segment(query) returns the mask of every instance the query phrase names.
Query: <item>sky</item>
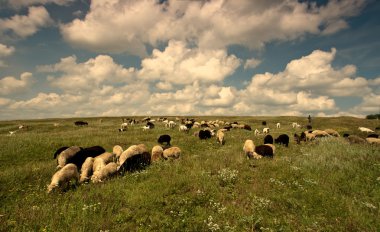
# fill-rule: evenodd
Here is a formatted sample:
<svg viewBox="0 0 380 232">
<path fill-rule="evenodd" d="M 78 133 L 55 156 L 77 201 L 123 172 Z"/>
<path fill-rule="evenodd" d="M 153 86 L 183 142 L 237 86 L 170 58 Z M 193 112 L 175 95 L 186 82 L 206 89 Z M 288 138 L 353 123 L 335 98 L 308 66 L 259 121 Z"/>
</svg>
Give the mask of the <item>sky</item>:
<svg viewBox="0 0 380 232">
<path fill-rule="evenodd" d="M 369 114 L 380 113 L 380 21 L 380 0 L 326 0 L 322 1 L 264 0 L 91 0 L 0 0 L 0 120 L 79 117 L 175 115 L 252 116 L 347 116 L 364 117 Z"/>
</svg>

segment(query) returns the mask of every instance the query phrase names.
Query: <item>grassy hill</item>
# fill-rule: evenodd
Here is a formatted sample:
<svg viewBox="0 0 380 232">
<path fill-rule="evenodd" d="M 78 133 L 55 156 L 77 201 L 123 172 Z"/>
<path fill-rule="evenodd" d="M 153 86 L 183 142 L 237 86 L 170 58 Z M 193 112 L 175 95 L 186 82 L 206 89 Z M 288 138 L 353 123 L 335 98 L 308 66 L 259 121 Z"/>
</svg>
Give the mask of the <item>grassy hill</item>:
<svg viewBox="0 0 380 232">
<path fill-rule="evenodd" d="M 261 121 L 266 120 L 273 136 L 285 133 L 292 139 L 289 147 L 276 146 L 275 159 L 247 160 L 242 150 L 245 139 L 253 139 L 256 145 L 262 144 L 263 136 L 254 136 L 252 131 L 236 129 L 226 133 L 226 144 L 222 146 L 216 143 L 215 137 L 204 142 L 193 136 L 194 129 L 188 134 L 175 130 L 168 130 L 160 123 L 156 123 L 156 128 L 150 131 L 142 131 L 140 123 L 121 133 L 117 131 L 121 122 L 120 118 L 98 118 L 80 119 L 90 122 L 88 127 L 75 127 L 73 123 L 77 119 L 54 119 L 0 122 L 0 231 L 7 231 L 378 231 L 380 227 L 380 146 L 364 145 L 350 145 L 342 138 L 321 139 L 313 143 L 297 145 L 293 141 L 293 134 L 304 129 L 292 129 L 291 122 L 295 121 L 305 125 L 308 118 L 286 117 L 195 117 L 198 121 L 214 119 L 247 123 L 254 129 L 263 128 Z M 114 145 L 120 145 L 125 149 L 134 144 L 144 143 L 150 149 L 157 144 L 157 137 L 162 134 L 171 134 L 172 144 L 181 148 L 183 153 L 179 160 L 155 163 L 142 172 L 125 174 L 100 184 L 85 184 L 63 193 L 46 194 L 47 187 L 55 170 L 56 162 L 53 158 L 54 151 L 61 146 L 79 145 L 83 147 L 100 145 L 110 152 Z M 333 118 L 313 118 L 313 129 L 333 128 L 339 132 L 366 136 L 357 130 L 358 125 L 374 129 L 380 125 L 380 121 L 345 117 Z M 10 137 L 8 131 L 17 130 L 19 123 L 28 125 L 30 129 L 17 132 Z M 274 129 L 277 122 L 282 124 L 281 129 Z M 61 123 L 57 128 L 52 124 L 57 122 Z"/>
</svg>

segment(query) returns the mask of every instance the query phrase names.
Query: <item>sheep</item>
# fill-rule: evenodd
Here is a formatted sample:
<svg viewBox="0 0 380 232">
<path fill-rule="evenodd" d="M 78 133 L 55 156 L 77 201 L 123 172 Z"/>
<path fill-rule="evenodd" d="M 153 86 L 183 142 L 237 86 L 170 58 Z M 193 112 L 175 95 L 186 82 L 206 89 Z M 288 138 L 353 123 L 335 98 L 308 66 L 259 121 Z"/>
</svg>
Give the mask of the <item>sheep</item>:
<svg viewBox="0 0 380 232">
<path fill-rule="evenodd" d="M 379 135 L 377 134 L 372 133 L 372 134 L 367 135 L 367 138 L 379 138 Z"/>
<path fill-rule="evenodd" d="M 132 171 L 141 170 L 143 169 L 150 164 L 151 160 L 151 155 L 148 151 L 146 146 L 144 144 L 141 144 L 137 145 L 133 145 L 129 147 L 126 151 L 124 151 L 120 157 L 118 170 L 122 173 L 126 171 Z"/>
<path fill-rule="evenodd" d="M 104 153 L 105 151 L 105 149 L 103 147 L 99 146 L 92 146 L 94 147 L 90 147 L 82 149 L 81 150 L 71 157 L 67 159 L 67 163 L 71 163 L 75 164 L 78 168 L 81 168 L 83 164 L 88 157 L 96 157 L 99 155 Z"/>
<path fill-rule="evenodd" d="M 270 135 L 266 135 L 264 138 L 264 144 L 273 144 L 273 137 Z"/>
<path fill-rule="evenodd" d="M 304 131 L 306 132 L 302 132 L 301 135 L 301 140 L 307 142 L 305 141 L 310 141 L 314 140 L 317 136 L 316 134 L 320 132 L 312 133 L 308 132 L 310 131 Z"/>
<path fill-rule="evenodd" d="M 265 126 L 267 125 L 267 122 L 266 121 L 262 121 L 262 125 Z"/>
<path fill-rule="evenodd" d="M 115 160 L 116 156 L 116 154 L 108 152 L 105 152 L 101 154 L 95 157 L 95 158 L 99 158 L 103 160 L 105 163 L 106 164 L 110 163 L 108 162 L 113 162 Z"/>
<path fill-rule="evenodd" d="M 340 135 L 336 130 L 330 129 L 325 129 L 324 131 L 330 135 L 336 137 L 340 137 Z"/>
<path fill-rule="evenodd" d="M 112 153 L 115 154 L 115 157 L 117 161 L 123 152 L 123 148 L 121 146 L 117 145 L 116 144 L 113 148 Z"/>
<path fill-rule="evenodd" d="M 300 144 L 301 140 L 301 138 L 296 132 L 294 135 L 294 141 L 298 144 Z"/>
<path fill-rule="evenodd" d="M 165 134 L 160 136 L 159 137 L 157 141 L 159 144 L 164 144 L 165 142 L 167 146 L 171 146 L 170 145 L 171 138 L 170 135 Z"/>
<path fill-rule="evenodd" d="M 118 132 L 121 132 L 126 131 L 128 128 L 128 123 L 124 122 L 124 124 L 123 122 L 118 130 L 120 131 Z"/>
<path fill-rule="evenodd" d="M 280 129 L 281 125 L 280 123 L 277 123 L 276 126 L 277 129 Z"/>
<path fill-rule="evenodd" d="M 92 169 L 93 173 L 94 174 L 98 172 L 107 165 L 106 164 L 106 163 L 104 159 L 102 158 L 96 157 L 98 158 L 94 158 Z"/>
<path fill-rule="evenodd" d="M 319 130 L 318 130 L 311 131 L 313 132 L 311 133 L 315 135 L 315 137 L 327 137 L 331 136 L 325 131 Z"/>
<path fill-rule="evenodd" d="M 361 132 L 372 133 L 376 133 L 374 131 L 368 128 L 362 127 L 358 127 L 358 128 Z"/>
<path fill-rule="evenodd" d="M 149 130 L 151 128 L 148 126 L 144 126 L 142 127 L 143 131 Z"/>
<path fill-rule="evenodd" d="M 306 128 L 308 130 L 312 130 L 312 126 L 311 125 L 307 125 Z"/>
<path fill-rule="evenodd" d="M 117 172 L 118 165 L 114 162 L 110 162 L 98 171 L 99 172 L 94 173 L 92 177 L 91 176 L 91 180 L 93 183 L 97 183 L 102 182 L 106 179 L 111 177 L 115 175 Z"/>
<path fill-rule="evenodd" d="M 346 137 L 345 137 L 351 145 L 352 144 L 362 144 L 366 143 L 366 140 L 358 136 L 354 135 L 350 135 Z"/>
<path fill-rule="evenodd" d="M 61 190 L 65 190 L 69 187 L 69 183 L 72 179 L 73 180 L 77 182 L 79 178 L 79 175 L 78 170 L 76 165 L 69 163 L 71 164 L 67 164 L 64 166 L 53 175 L 51 181 L 50 185 L 48 185 L 48 189 L 47 192 L 49 193 L 56 189 L 60 188 Z"/>
<path fill-rule="evenodd" d="M 268 134 L 270 131 L 270 129 L 266 127 L 267 128 L 263 128 L 263 132 L 264 134 Z"/>
<path fill-rule="evenodd" d="M 168 123 L 168 127 L 171 129 L 173 129 L 176 125 L 177 124 L 173 121 L 169 121 Z"/>
<path fill-rule="evenodd" d="M 88 157 L 83 164 L 81 168 L 81 171 L 79 183 L 82 183 L 87 182 L 90 178 L 93 172 L 93 164 L 95 159 L 91 157 Z"/>
<path fill-rule="evenodd" d="M 223 131 L 223 129 L 217 131 L 217 137 L 216 135 L 217 141 L 217 142 L 221 144 L 222 145 L 226 144 L 225 143 L 225 135 Z"/>
<path fill-rule="evenodd" d="M 9 132 L 9 136 L 15 135 L 14 134 L 18 131 L 7 131 Z"/>
<path fill-rule="evenodd" d="M 147 126 L 151 129 L 152 129 L 156 126 L 151 122 L 149 122 L 151 121 L 147 122 L 146 126 Z"/>
<path fill-rule="evenodd" d="M 259 159 L 263 157 L 261 156 L 256 153 L 255 152 L 255 146 L 253 142 L 254 141 L 247 139 L 249 140 L 246 140 L 244 144 L 243 149 L 244 152 L 248 159 L 249 158 L 252 158 Z"/>
<path fill-rule="evenodd" d="M 287 147 L 288 147 L 289 141 L 289 136 L 285 134 L 282 134 L 280 135 L 273 141 L 277 144 L 282 144 L 286 146 Z"/>
<path fill-rule="evenodd" d="M 152 148 L 151 157 L 151 161 L 154 162 L 160 160 L 160 159 L 163 155 L 163 148 L 161 146 L 157 145 Z"/>
<path fill-rule="evenodd" d="M 254 134 L 256 136 L 260 134 L 259 130 L 257 129 L 255 129 Z"/>
<path fill-rule="evenodd" d="M 380 145 L 380 139 L 378 138 L 377 138 L 370 137 L 366 138 L 366 141 L 371 144 L 376 144 Z"/>
<path fill-rule="evenodd" d="M 62 147 L 58 148 L 54 154 L 53 153 L 53 157 L 55 160 L 60 153 L 70 147 L 67 146 Z"/>
<path fill-rule="evenodd" d="M 180 157 L 181 153 L 181 149 L 177 147 L 171 147 L 163 151 L 163 155 L 164 159 L 170 159 L 168 158 L 178 159 Z"/>
<path fill-rule="evenodd" d="M 63 168 L 68 162 L 68 160 L 74 156 L 75 156 L 75 154 L 79 152 L 82 148 L 81 148 L 77 146 L 72 146 L 62 151 L 58 156 L 57 162 L 58 164 L 57 169 Z"/>
<path fill-rule="evenodd" d="M 211 138 L 211 131 L 209 130 L 200 130 L 199 133 L 199 139 L 204 140 L 202 139 L 207 139 Z"/>
<path fill-rule="evenodd" d="M 292 128 L 300 128 L 301 127 L 298 123 L 294 122 L 292 124 Z"/>
<path fill-rule="evenodd" d="M 179 131 L 183 131 L 188 132 L 189 130 L 189 128 L 185 125 L 180 125 L 179 127 Z"/>
<path fill-rule="evenodd" d="M 77 126 L 88 126 L 88 122 L 82 121 L 77 121 L 73 123 Z"/>
<path fill-rule="evenodd" d="M 260 145 L 255 147 L 255 151 L 257 154 L 262 156 L 265 157 L 273 158 L 274 152 L 273 148 L 271 146 L 267 145 Z"/>
<path fill-rule="evenodd" d="M 250 126 L 245 124 L 244 124 L 242 129 L 244 129 L 250 131 L 252 130 Z"/>
</svg>

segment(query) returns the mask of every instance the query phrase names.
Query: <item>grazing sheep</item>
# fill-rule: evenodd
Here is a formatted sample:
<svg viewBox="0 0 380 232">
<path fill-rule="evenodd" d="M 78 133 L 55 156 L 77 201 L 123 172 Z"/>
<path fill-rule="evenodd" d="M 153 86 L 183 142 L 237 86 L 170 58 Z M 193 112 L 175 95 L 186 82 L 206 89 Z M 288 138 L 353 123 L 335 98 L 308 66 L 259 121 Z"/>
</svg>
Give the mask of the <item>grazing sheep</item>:
<svg viewBox="0 0 380 232">
<path fill-rule="evenodd" d="M 262 121 L 262 125 L 265 126 L 267 125 L 267 122 L 266 121 Z"/>
<path fill-rule="evenodd" d="M 282 144 L 286 146 L 287 147 L 288 147 L 289 141 L 289 136 L 285 134 L 282 134 L 280 135 L 274 140 L 276 144 Z"/>
<path fill-rule="evenodd" d="M 376 133 L 374 131 L 368 128 L 362 127 L 358 127 L 358 128 L 361 132 L 372 133 Z"/>
<path fill-rule="evenodd" d="M 346 138 L 350 144 L 362 144 L 366 143 L 366 140 L 358 136 L 354 135 L 350 135 L 346 137 Z"/>
<path fill-rule="evenodd" d="M 157 145 L 152 148 L 151 157 L 151 161 L 154 162 L 160 160 L 163 156 L 163 148 L 161 146 Z"/>
<path fill-rule="evenodd" d="M 106 164 L 106 163 L 104 159 L 100 158 L 94 158 L 93 165 L 92 169 L 93 173 L 94 174 L 98 172 L 107 165 Z"/>
<path fill-rule="evenodd" d="M 167 146 L 171 146 L 170 145 L 171 138 L 170 135 L 164 134 L 166 135 L 163 135 L 159 136 L 158 140 L 157 140 L 159 144 L 164 144 L 165 142 Z"/>
<path fill-rule="evenodd" d="M 292 125 L 293 128 L 299 128 L 302 126 L 298 124 L 299 123 L 293 122 Z"/>
<path fill-rule="evenodd" d="M 270 135 L 266 135 L 264 138 L 264 144 L 273 144 L 273 137 Z"/>
<path fill-rule="evenodd" d="M 260 145 L 255 147 L 255 153 L 257 153 L 257 154 L 262 156 L 265 157 L 273 158 L 274 152 L 272 147 L 268 145 Z"/>
<path fill-rule="evenodd" d="M 330 129 L 325 129 L 324 131 L 330 135 L 336 137 L 340 137 L 340 135 L 336 130 Z"/>
<path fill-rule="evenodd" d="M 254 134 L 256 136 L 260 134 L 259 130 L 257 129 L 255 129 Z"/>
<path fill-rule="evenodd" d="M 280 129 L 281 125 L 280 123 L 277 123 L 276 126 L 277 129 Z"/>
<path fill-rule="evenodd" d="M 315 135 L 315 137 L 327 137 L 331 136 L 325 131 L 319 130 L 318 130 L 311 131 L 313 132 L 311 133 Z"/>
<path fill-rule="evenodd" d="M 293 137 L 295 142 L 298 144 L 300 144 L 301 140 L 301 138 L 296 132 Z"/>
<path fill-rule="evenodd" d="M 113 149 L 112 153 L 115 154 L 115 157 L 117 161 L 123 152 L 123 148 L 119 145 L 115 145 L 113 148 Z"/>
<path fill-rule="evenodd" d="M 264 134 L 268 134 L 270 131 L 270 129 L 266 127 L 267 128 L 263 128 L 263 132 Z"/>
<path fill-rule="evenodd" d="M 119 132 L 127 131 L 128 127 L 128 123 L 124 122 L 124 124 L 123 122 L 118 130 L 119 130 Z"/>
<path fill-rule="evenodd" d="M 223 131 L 223 129 L 217 131 L 217 137 L 216 135 L 217 141 L 217 142 L 221 144 L 222 145 L 226 144 L 225 143 L 225 135 Z"/>
<path fill-rule="evenodd" d="M 380 135 L 376 134 L 372 133 L 374 134 L 370 134 L 366 137 L 369 138 L 379 138 L 379 136 Z"/>
<path fill-rule="evenodd" d="M 66 165 L 56 172 L 52 177 L 50 185 L 48 185 L 48 193 L 52 192 L 55 189 L 60 188 L 61 190 L 65 190 L 69 187 L 69 183 L 71 180 L 75 180 L 77 182 L 79 178 L 79 175 L 78 170 L 76 165 L 71 163 Z"/>
<path fill-rule="evenodd" d="M 77 126 L 88 126 L 88 122 L 82 121 L 77 121 L 73 123 Z"/>
<path fill-rule="evenodd" d="M 185 125 L 180 125 L 179 127 L 179 131 L 183 131 L 188 132 L 189 130 L 189 128 Z"/>
<path fill-rule="evenodd" d="M 95 158 L 99 158 L 103 160 L 106 163 L 104 164 L 109 164 L 107 163 L 115 161 L 116 157 L 116 154 L 108 152 L 105 152 L 101 154 L 95 157 Z"/>
<path fill-rule="evenodd" d="M 95 159 L 91 157 L 88 157 L 83 164 L 81 168 L 81 171 L 79 183 L 81 183 L 88 182 L 93 172 L 93 164 Z"/>
<path fill-rule="evenodd" d="M 63 168 L 68 162 L 69 164 L 68 160 L 75 156 L 75 154 L 79 152 L 82 148 L 81 148 L 77 146 L 71 146 L 63 151 L 58 155 L 57 162 L 58 164 L 57 169 Z"/>
<path fill-rule="evenodd" d="M 116 175 L 118 166 L 117 165 L 115 162 L 110 162 L 98 171 L 92 175 L 91 180 L 93 183 L 97 183 L 102 182 L 107 179 L 115 175 Z"/>
<path fill-rule="evenodd" d="M 78 168 L 81 168 L 83 164 L 88 157 L 96 157 L 99 155 L 104 153 L 105 151 L 105 149 L 103 147 L 99 146 L 92 146 L 94 147 L 90 147 L 82 149 L 74 155 L 71 157 L 67 159 L 67 163 L 71 163 L 75 164 Z"/>
<path fill-rule="evenodd" d="M 368 137 L 370 138 L 366 138 L 366 141 L 371 144 L 376 144 L 380 145 L 380 139 L 378 138 Z"/>
<path fill-rule="evenodd" d="M 170 159 L 168 158 L 177 159 L 180 157 L 181 153 L 181 149 L 177 147 L 171 147 L 163 151 L 163 155 L 164 159 Z"/>
<path fill-rule="evenodd" d="M 211 138 L 212 134 L 211 136 L 211 131 L 209 130 L 200 130 L 199 133 L 199 139 L 200 139 L 202 140 Z"/>
<path fill-rule="evenodd" d="M 306 142 L 307 141 L 311 141 L 315 139 L 317 137 L 315 133 L 311 133 L 308 131 L 304 131 L 306 132 L 302 132 L 301 135 L 301 140 Z M 317 131 L 316 133 L 318 133 Z"/>
<path fill-rule="evenodd" d="M 63 147 L 59 147 L 61 148 L 57 149 L 53 156 L 55 160 L 57 157 L 60 153 L 70 147 L 65 146 Z"/>
<path fill-rule="evenodd" d="M 310 125 L 308 125 L 306 126 L 307 130 L 312 130 L 312 126 Z"/>
<path fill-rule="evenodd" d="M 120 157 L 118 170 L 122 173 L 129 171 L 129 172 L 141 170 L 143 169 L 150 164 L 151 160 L 151 155 L 144 144 L 141 144 L 137 145 L 133 145 L 129 147 L 126 151 L 124 151 Z"/>
<path fill-rule="evenodd" d="M 245 126 L 244 124 L 242 129 L 244 129 L 250 131 L 252 130 L 250 126 L 245 124 Z"/>
<path fill-rule="evenodd" d="M 151 122 L 149 122 L 151 121 L 147 122 L 146 126 L 150 127 L 148 128 L 150 129 L 154 129 L 155 125 Z"/>
<path fill-rule="evenodd" d="M 14 134 L 18 131 L 7 131 L 9 132 L 9 136 L 15 135 Z"/>
<path fill-rule="evenodd" d="M 169 121 L 168 126 L 169 128 L 173 129 L 176 125 L 177 124 L 173 121 Z"/>
</svg>

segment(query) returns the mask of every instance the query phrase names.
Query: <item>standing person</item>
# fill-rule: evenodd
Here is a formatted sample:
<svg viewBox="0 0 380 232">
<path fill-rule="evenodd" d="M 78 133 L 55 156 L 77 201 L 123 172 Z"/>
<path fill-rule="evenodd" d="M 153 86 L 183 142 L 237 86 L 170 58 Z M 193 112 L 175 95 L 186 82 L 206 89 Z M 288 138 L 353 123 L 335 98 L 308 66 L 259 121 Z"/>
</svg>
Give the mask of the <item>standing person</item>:
<svg viewBox="0 0 380 232">
<path fill-rule="evenodd" d="M 311 116 L 309 114 L 308 119 L 308 123 L 311 124 Z"/>
</svg>

